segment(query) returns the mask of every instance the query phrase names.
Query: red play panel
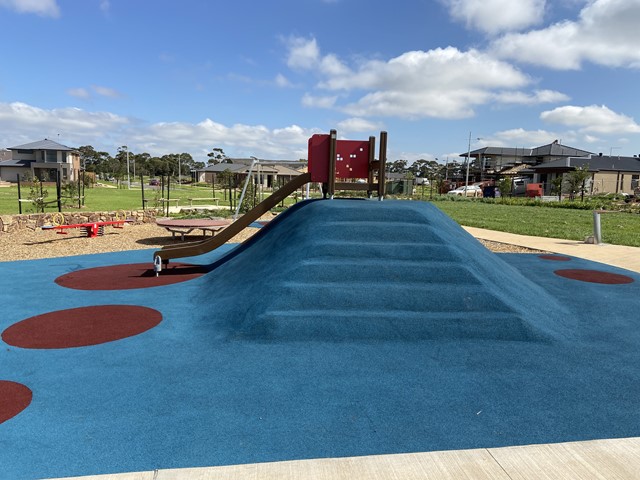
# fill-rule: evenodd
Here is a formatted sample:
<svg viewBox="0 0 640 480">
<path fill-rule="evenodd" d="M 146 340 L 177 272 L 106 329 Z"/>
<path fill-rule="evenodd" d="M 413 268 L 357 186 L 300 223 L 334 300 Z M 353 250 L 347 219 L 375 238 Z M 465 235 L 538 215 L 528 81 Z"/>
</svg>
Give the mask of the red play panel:
<svg viewBox="0 0 640 480">
<path fill-rule="evenodd" d="M 314 182 L 324 183 L 328 181 L 329 175 L 329 161 L 330 135 L 324 134 L 316 134 L 308 139 L 308 168 L 311 175 L 311 181 Z"/>
<path fill-rule="evenodd" d="M 369 141 L 347 140 L 336 140 L 336 178 L 346 179 L 351 178 L 368 178 L 369 172 L 369 154 L 370 146 Z M 330 135 L 316 134 L 311 137 L 308 142 L 308 166 L 312 181 L 323 183 L 328 181 L 329 175 L 329 163 Z"/>
<path fill-rule="evenodd" d="M 207 273 L 206 267 L 182 263 L 170 263 L 168 267 L 163 268 L 161 276 L 156 277 L 152 262 L 147 263 L 131 264 L 98 267 L 75 271 L 58 277 L 55 281 L 58 285 L 68 288 L 83 290 L 107 290 L 136 289 L 167 285 L 183 282 L 199 277 Z"/>
<path fill-rule="evenodd" d="M 19 383 L 4 380 L 0 380 L 0 424 L 12 418 L 28 407 L 32 400 L 32 393 L 29 388 Z"/>
<path fill-rule="evenodd" d="M 126 305 L 103 305 L 60 310 L 28 318 L 9 327 L 2 334 L 2 339 L 5 343 L 17 347 L 33 349 L 57 349 L 90 346 L 122 339 L 140 334 L 158 325 L 162 319 L 162 315 L 156 310 L 147 307 Z"/>
<path fill-rule="evenodd" d="M 369 141 L 362 141 L 340 140 L 336 142 L 336 178 L 344 179 L 353 178 L 367 178 L 369 173 Z"/>
</svg>

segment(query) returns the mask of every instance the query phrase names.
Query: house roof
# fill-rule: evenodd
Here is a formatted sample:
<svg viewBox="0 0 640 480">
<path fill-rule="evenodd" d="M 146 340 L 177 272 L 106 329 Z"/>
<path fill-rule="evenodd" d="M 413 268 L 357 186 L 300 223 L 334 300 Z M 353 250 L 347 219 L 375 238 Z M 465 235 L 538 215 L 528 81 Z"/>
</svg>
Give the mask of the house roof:
<svg viewBox="0 0 640 480">
<path fill-rule="evenodd" d="M 552 156 L 575 157 L 579 157 L 592 155 L 594 153 L 583 150 L 559 144 L 557 140 L 550 144 L 538 147 L 531 150 L 530 156 Z"/>
<path fill-rule="evenodd" d="M 590 171 L 594 172 L 601 171 L 628 172 L 636 172 L 640 173 L 640 159 L 636 157 L 608 156 L 596 156 L 592 155 L 585 157 L 570 157 L 534 166 L 528 169 L 535 173 L 544 173 L 564 171 L 568 171 L 588 165 Z"/>
<path fill-rule="evenodd" d="M 32 160 L 13 159 L 9 159 L 4 161 L 0 161 L 0 167 L 28 167 L 32 162 Z"/>
<path fill-rule="evenodd" d="M 493 147 L 486 147 L 469 152 L 472 157 L 485 156 L 493 156 L 530 157 L 553 156 L 561 156 L 565 157 L 574 156 L 578 157 L 591 155 L 594 153 L 560 144 L 557 140 L 549 144 L 533 148 Z M 466 158 L 467 153 L 459 155 Z"/>
<path fill-rule="evenodd" d="M 8 148 L 8 150 L 44 150 L 67 151 L 74 151 L 75 149 L 61 144 L 57 142 L 45 138 L 42 140 Z"/>
<path fill-rule="evenodd" d="M 273 167 L 277 170 L 277 174 L 279 175 L 288 176 L 296 176 L 301 174 L 301 172 L 300 171 L 290 167 L 279 164 L 273 165 Z"/>
</svg>

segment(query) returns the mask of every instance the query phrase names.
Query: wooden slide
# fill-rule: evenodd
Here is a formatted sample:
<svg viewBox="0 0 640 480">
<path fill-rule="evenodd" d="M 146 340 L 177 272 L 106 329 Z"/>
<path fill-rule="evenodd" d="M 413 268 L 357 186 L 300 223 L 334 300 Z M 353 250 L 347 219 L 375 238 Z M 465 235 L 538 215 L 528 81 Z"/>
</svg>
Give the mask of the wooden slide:
<svg viewBox="0 0 640 480">
<path fill-rule="evenodd" d="M 296 177 L 264 200 L 219 233 L 216 235 L 206 240 L 198 242 L 175 246 L 166 246 L 154 253 L 154 265 L 157 274 L 160 270 L 160 265 L 165 264 L 171 259 L 187 257 L 199 255 L 206 253 L 222 245 L 232 238 L 295 191 L 311 181 L 311 173 L 305 173 Z"/>
</svg>

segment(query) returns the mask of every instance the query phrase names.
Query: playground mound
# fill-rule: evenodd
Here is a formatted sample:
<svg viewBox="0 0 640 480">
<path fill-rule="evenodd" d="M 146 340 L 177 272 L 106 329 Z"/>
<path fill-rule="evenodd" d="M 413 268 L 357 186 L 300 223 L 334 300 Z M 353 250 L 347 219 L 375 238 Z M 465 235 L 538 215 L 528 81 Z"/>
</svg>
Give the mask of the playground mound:
<svg viewBox="0 0 640 480">
<path fill-rule="evenodd" d="M 489 251 L 432 204 L 416 202 L 349 200 L 306 202 L 282 214 L 270 225 L 269 234 L 255 236 L 242 251 L 215 268 L 213 274 L 208 276 L 204 295 L 223 289 L 223 284 L 237 284 L 238 291 L 234 298 L 251 298 L 250 302 L 230 302 L 223 314 L 212 318 L 226 323 L 229 336 L 236 338 L 251 338 L 262 341 L 283 340 L 315 341 L 325 339 L 454 339 L 477 338 L 545 342 L 563 338 L 566 332 L 563 307 L 545 291 Z M 548 313 L 540 320 L 533 314 L 543 303 Z"/>
</svg>

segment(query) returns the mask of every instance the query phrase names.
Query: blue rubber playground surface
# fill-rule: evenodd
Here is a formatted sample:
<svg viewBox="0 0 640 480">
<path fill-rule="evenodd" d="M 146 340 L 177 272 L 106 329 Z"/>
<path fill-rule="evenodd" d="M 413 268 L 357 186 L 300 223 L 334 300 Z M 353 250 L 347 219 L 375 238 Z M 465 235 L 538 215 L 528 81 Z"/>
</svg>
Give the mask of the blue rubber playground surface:
<svg viewBox="0 0 640 480">
<path fill-rule="evenodd" d="M 288 460 L 491 447 L 640 436 L 640 276 L 635 273 L 569 256 L 491 253 L 431 204 L 419 202 L 348 200 L 304 201 L 276 218 L 245 245 L 225 247 L 182 262 L 196 266 L 177 283 L 156 286 L 148 273 L 143 287 L 124 275 L 129 265 L 152 264 L 152 250 L 0 263 L 0 478 L 29 479 Z M 82 278 L 93 278 L 84 272 L 104 273 L 104 287 L 83 289 Z"/>
</svg>

